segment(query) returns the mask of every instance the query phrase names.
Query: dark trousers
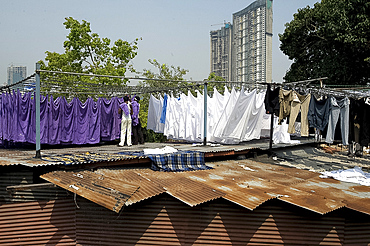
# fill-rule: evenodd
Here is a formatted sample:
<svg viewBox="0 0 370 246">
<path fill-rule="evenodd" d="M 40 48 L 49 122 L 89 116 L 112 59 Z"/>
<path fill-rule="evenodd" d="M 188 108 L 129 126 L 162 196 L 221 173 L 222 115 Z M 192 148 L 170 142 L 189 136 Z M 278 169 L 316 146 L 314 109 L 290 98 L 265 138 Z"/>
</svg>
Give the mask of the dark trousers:
<svg viewBox="0 0 370 246">
<path fill-rule="evenodd" d="M 140 121 L 140 119 L 138 125 L 134 126 L 132 126 L 132 144 L 134 145 L 138 145 L 138 143 L 143 144 L 144 144 L 144 139 L 142 131 L 142 129 Z"/>
</svg>

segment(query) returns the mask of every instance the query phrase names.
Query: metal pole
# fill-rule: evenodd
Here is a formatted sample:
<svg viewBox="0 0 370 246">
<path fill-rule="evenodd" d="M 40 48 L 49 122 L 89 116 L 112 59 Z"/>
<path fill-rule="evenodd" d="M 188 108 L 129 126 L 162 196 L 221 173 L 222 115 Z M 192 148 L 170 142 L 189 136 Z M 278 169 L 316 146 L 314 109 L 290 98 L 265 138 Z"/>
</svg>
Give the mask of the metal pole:
<svg viewBox="0 0 370 246">
<path fill-rule="evenodd" d="M 38 63 L 36 63 L 36 77 L 35 75 L 36 81 L 36 92 L 35 97 L 36 115 L 36 154 L 35 158 L 41 158 L 41 154 L 40 133 L 40 71 L 39 73 L 40 68 L 40 64 Z"/>
<path fill-rule="evenodd" d="M 204 138 L 203 145 L 206 146 L 207 142 L 207 84 L 209 83 L 205 82 L 204 83 Z"/>
<path fill-rule="evenodd" d="M 273 135 L 274 119 L 274 115 L 272 111 L 271 113 L 270 116 L 271 114 L 270 130 L 270 134 L 269 149 L 269 154 L 271 157 L 272 153 L 272 149 L 273 139 Z"/>
</svg>

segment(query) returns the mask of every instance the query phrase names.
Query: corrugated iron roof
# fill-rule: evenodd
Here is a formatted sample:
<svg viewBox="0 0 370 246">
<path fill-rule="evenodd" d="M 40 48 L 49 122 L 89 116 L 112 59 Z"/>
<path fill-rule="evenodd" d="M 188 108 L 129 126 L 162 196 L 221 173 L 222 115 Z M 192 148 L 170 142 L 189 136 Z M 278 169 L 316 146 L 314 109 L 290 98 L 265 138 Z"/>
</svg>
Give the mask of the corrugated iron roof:
<svg viewBox="0 0 370 246">
<path fill-rule="evenodd" d="M 120 153 L 117 148 L 114 150 L 118 151 L 116 153 L 112 153 L 109 151 L 96 152 L 92 152 L 93 148 L 89 149 L 81 147 L 72 150 L 68 149 L 57 150 L 53 149 L 53 152 L 49 151 L 45 151 L 42 155 L 41 159 L 39 158 L 35 158 L 35 151 L 25 150 L 22 151 L 18 150 L 0 150 L 0 166 L 21 165 L 31 167 L 45 166 L 58 165 L 68 166 L 73 165 L 80 165 L 98 163 L 104 163 L 124 161 L 136 159 L 143 159 L 147 157 L 132 155 L 125 153 Z"/>
<path fill-rule="evenodd" d="M 113 179 L 121 180 L 128 183 L 133 184 L 138 186 L 139 188 L 133 195 L 126 200 L 125 205 L 128 206 L 141 201 L 155 196 L 164 193 L 166 190 L 161 186 L 152 180 L 142 175 L 139 171 L 141 169 L 133 170 L 125 170 L 114 168 L 116 169 L 99 169 L 95 172 L 98 174 L 109 177 Z"/>
<path fill-rule="evenodd" d="M 267 150 L 269 147 L 268 139 L 259 139 L 241 143 L 237 145 L 209 145 L 203 146 L 202 144 L 196 145 L 185 143 L 146 143 L 142 145 L 135 145 L 128 147 L 119 147 L 114 144 L 93 145 L 89 146 L 85 145 L 74 147 L 58 145 L 53 148 L 41 150 L 41 159 L 35 157 L 35 150 L 26 149 L 22 150 L 10 149 L 0 149 L 0 166 L 17 165 L 23 165 L 31 167 L 54 165 L 69 165 L 69 166 L 99 163 L 104 162 L 112 164 L 122 161 L 133 160 L 143 158 L 140 160 L 146 159 L 150 162 L 149 158 L 145 157 L 138 157 L 128 153 L 142 151 L 146 149 L 162 148 L 166 146 L 171 146 L 179 150 L 187 151 L 187 150 L 204 152 L 205 157 L 212 157 L 232 155 L 240 155 L 245 154 L 251 151 L 260 150 Z M 313 143 L 314 139 L 302 139 L 299 145 Z M 274 149 L 287 146 L 286 144 L 273 144 Z"/>
<path fill-rule="evenodd" d="M 156 172 L 149 169 L 137 169 L 133 170 L 114 168 L 101 168 L 93 172 L 88 171 L 74 172 L 56 171 L 40 176 L 55 184 L 80 195 L 92 201 L 117 212 L 123 205 L 127 206 L 165 192 L 191 206 L 195 206 L 213 199 L 222 198 L 244 207 L 252 210 L 270 199 L 278 199 L 318 213 L 323 214 L 333 211 L 342 207 L 346 207 L 363 213 L 370 214 L 370 187 L 361 186 L 356 184 L 341 182 L 336 180 L 319 178 L 319 174 L 305 170 L 290 168 L 247 160 L 211 163 L 215 169 L 201 171 L 183 172 Z M 78 183 L 80 175 L 89 180 L 82 183 Z M 112 201 L 120 201 L 120 207 Z M 80 188 L 75 190 L 74 186 Z M 113 190 L 118 192 L 107 192 Z"/>
<path fill-rule="evenodd" d="M 201 183 L 197 181 L 192 180 L 187 177 L 179 175 L 174 175 L 170 176 L 165 173 L 160 173 L 165 175 L 156 176 L 157 180 L 161 180 L 157 184 L 163 186 L 167 193 L 174 197 L 191 206 L 195 206 L 205 202 L 219 198 L 225 195 L 223 191 L 218 189 L 214 189 L 206 184 L 205 183 Z"/>
<path fill-rule="evenodd" d="M 113 179 L 90 171 L 72 172 L 60 171 L 58 172 L 53 172 L 48 175 L 43 176 L 44 179 L 61 187 L 79 195 L 111 210 L 112 210 L 118 213 L 125 204 L 126 200 L 132 196 L 139 188 L 139 186 L 131 184 L 119 179 Z"/>
<path fill-rule="evenodd" d="M 144 158 L 150 164 L 150 159 L 145 156 L 136 155 L 135 152 L 139 152 L 143 150 L 143 148 L 156 148 L 164 146 L 162 143 L 147 143 L 144 145 L 139 145 L 128 147 L 117 147 L 116 145 L 96 146 L 89 146 L 91 147 L 82 146 L 74 148 L 70 148 L 50 149 L 42 150 L 41 159 L 35 157 L 35 150 L 22 150 L 0 149 L 0 166 L 21 165 L 32 167 L 55 165 L 67 166 L 82 165 L 86 165 L 105 162 L 106 163 L 116 163 L 121 161 L 138 160 L 144 161 Z M 204 153 L 206 157 L 221 156 L 247 153 L 257 148 L 250 145 L 230 146 L 219 146 L 215 147 L 205 146 L 193 146 L 190 144 L 166 144 L 174 147 L 180 150 L 187 150 L 200 151 Z"/>
</svg>

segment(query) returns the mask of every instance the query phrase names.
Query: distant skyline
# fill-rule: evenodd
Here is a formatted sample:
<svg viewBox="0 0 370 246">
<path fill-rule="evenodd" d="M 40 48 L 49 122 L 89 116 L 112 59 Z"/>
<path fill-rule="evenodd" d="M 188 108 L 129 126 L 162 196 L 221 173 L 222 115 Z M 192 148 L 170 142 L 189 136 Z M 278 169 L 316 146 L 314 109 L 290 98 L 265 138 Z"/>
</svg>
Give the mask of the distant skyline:
<svg viewBox="0 0 370 246">
<path fill-rule="evenodd" d="M 154 67 L 149 64 L 148 59 L 155 59 L 162 63 L 180 67 L 189 71 L 185 78 L 195 80 L 202 80 L 208 77 L 210 70 L 210 31 L 219 29 L 224 22 L 232 22 L 232 14 L 243 9 L 253 2 L 252 0 L 199 0 L 178 1 L 162 0 L 151 1 L 147 0 L 130 1 L 120 0 L 110 0 L 102 2 L 96 0 L 64 1 L 42 0 L 36 1 L 18 0 L 6 1 L 2 0 L 0 11 L 0 85 L 5 85 L 7 78 L 7 66 L 27 66 L 28 75 L 32 74 L 35 69 L 35 63 L 40 60 L 45 60 L 45 51 L 64 53 L 63 44 L 68 33 L 63 24 L 64 18 L 70 16 L 80 21 L 85 20 L 90 23 L 92 32 L 98 33 L 101 38 L 108 37 L 113 42 L 119 38 L 130 42 L 137 38 L 143 38 L 138 44 L 138 54 L 131 62 L 138 71 L 148 69 L 157 72 Z M 293 20 L 293 15 L 298 9 L 308 6 L 313 7 L 315 0 L 285 0 L 273 2 L 273 60 L 272 77 L 274 82 L 281 82 L 291 63 L 285 55 L 280 51 L 278 34 L 284 32 L 284 24 Z"/>
</svg>

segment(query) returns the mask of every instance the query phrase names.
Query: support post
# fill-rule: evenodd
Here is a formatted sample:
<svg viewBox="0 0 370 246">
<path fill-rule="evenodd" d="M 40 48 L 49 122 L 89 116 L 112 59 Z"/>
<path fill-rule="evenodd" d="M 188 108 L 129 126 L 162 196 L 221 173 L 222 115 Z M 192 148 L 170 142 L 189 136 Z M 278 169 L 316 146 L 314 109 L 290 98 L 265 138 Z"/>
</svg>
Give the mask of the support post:
<svg viewBox="0 0 370 246">
<path fill-rule="evenodd" d="M 35 116 L 36 122 L 36 153 L 35 158 L 41 158 L 41 154 L 40 127 L 40 71 L 39 73 L 40 68 L 40 64 L 38 63 L 36 63 L 36 77 L 35 75 L 36 81 L 36 89 L 35 98 L 36 114 L 36 118 Z"/>
<path fill-rule="evenodd" d="M 204 83 L 204 95 L 203 93 L 204 97 L 204 136 L 203 145 L 206 146 L 207 142 L 207 84 L 209 83 L 205 82 Z"/>
<path fill-rule="evenodd" d="M 270 157 L 272 155 L 272 151 L 273 137 L 274 121 L 274 115 L 272 111 L 271 113 L 270 116 L 271 114 L 270 129 L 270 134 L 269 149 L 269 153 Z"/>
</svg>

